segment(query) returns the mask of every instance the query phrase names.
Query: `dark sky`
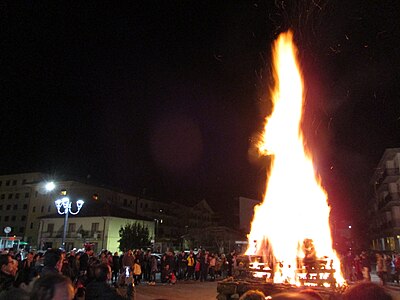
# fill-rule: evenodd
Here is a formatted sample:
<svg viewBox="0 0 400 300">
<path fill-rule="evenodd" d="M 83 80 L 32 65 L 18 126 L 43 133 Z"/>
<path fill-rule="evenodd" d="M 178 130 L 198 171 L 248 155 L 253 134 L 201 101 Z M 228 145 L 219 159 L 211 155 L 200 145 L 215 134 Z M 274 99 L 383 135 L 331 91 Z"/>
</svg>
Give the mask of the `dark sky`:
<svg viewBox="0 0 400 300">
<path fill-rule="evenodd" d="M 2 33 L 0 138 L 2 142 L 0 172 L 43 171 L 58 176 L 90 176 L 90 180 L 136 192 L 146 188 L 146 192 L 160 198 L 194 200 L 204 198 L 214 201 L 234 196 L 261 197 L 265 186 L 266 159 L 256 159 L 250 152 L 252 137 L 262 130 L 264 115 L 271 110 L 268 93 L 271 83 L 270 46 L 279 33 L 292 27 L 300 54 L 307 94 L 304 126 L 306 139 L 315 157 L 315 163 L 336 212 L 343 217 L 352 218 L 352 211 L 366 204 L 369 179 L 385 148 L 400 146 L 400 59 L 400 1 L 261 1 L 132 1 L 127 5 L 103 5 L 96 1 L 62 2 L 45 1 L 3 2 L 0 8 Z"/>
</svg>

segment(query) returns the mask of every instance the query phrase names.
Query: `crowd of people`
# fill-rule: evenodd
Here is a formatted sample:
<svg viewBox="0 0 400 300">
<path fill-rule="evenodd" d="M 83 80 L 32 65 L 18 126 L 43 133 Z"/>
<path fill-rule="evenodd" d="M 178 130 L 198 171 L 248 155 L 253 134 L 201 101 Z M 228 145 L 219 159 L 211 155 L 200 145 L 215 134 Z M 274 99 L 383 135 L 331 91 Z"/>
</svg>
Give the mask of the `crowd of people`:
<svg viewBox="0 0 400 300">
<path fill-rule="evenodd" d="M 348 251 L 347 254 L 342 257 L 342 270 L 345 278 L 348 282 L 365 281 L 371 281 L 371 270 L 374 265 L 376 273 L 380 279 L 381 285 L 385 285 L 390 282 L 400 284 L 400 255 L 395 253 L 388 253 L 378 252 L 373 254 L 369 254 L 365 251 L 361 251 L 358 255 L 352 251 Z"/>
<path fill-rule="evenodd" d="M 19 293 L 31 299 L 34 294 L 43 293 L 47 289 L 49 296 L 61 292 L 65 294 L 66 299 L 133 299 L 135 291 L 135 286 L 142 284 L 155 285 L 157 281 L 163 284 L 175 284 L 178 280 L 212 281 L 219 277 L 224 278 L 232 275 L 236 255 L 234 251 L 227 255 L 211 253 L 204 250 L 175 252 L 171 249 L 162 254 L 155 254 L 148 250 L 139 249 L 126 251 L 120 254 L 103 250 L 96 254 L 91 244 L 87 244 L 83 250 L 73 249 L 67 252 L 60 249 L 49 249 L 44 252 L 15 253 L 11 250 L 5 251 L 0 255 L 1 270 L 0 275 L 0 299 L 8 299 L 9 295 Z M 54 299 L 51 297 L 45 298 L 42 294 L 38 299 Z M 58 288 L 47 286 L 51 283 L 55 284 Z"/>
<path fill-rule="evenodd" d="M 174 284 L 180 281 L 212 281 L 232 276 L 238 266 L 237 261 L 237 253 L 233 251 L 225 255 L 211 252 L 203 249 L 196 251 L 191 250 L 175 252 L 171 249 L 162 254 L 153 253 L 149 250 L 138 249 L 134 250 L 128 250 L 122 253 L 103 250 L 99 253 L 95 253 L 92 245 L 88 244 L 82 250 L 73 249 L 67 252 L 60 249 L 49 249 L 44 252 L 15 253 L 11 250 L 3 252 L 0 256 L 1 269 L 0 276 L 0 299 L 17 299 L 133 299 L 136 286 L 142 284 L 155 285 L 156 281 L 161 284 Z M 365 281 L 371 281 L 371 265 L 376 264 L 376 271 L 383 285 L 390 281 L 399 281 L 400 269 L 400 255 L 392 255 L 377 253 L 375 257 L 369 255 L 364 251 L 356 255 L 349 251 L 342 259 L 342 265 L 345 278 L 348 282 Z"/>
</svg>

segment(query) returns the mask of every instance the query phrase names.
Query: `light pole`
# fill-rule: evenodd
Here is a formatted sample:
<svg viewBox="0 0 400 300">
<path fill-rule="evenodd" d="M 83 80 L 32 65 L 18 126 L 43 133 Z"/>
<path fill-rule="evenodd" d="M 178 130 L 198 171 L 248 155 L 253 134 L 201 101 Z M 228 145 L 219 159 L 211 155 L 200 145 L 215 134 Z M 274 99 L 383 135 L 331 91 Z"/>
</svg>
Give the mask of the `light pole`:
<svg viewBox="0 0 400 300">
<path fill-rule="evenodd" d="M 65 197 L 56 200 L 55 202 L 57 209 L 57 210 L 60 215 L 64 214 L 65 215 L 62 241 L 62 249 L 65 249 L 65 241 L 66 237 L 68 220 L 68 216 L 69 214 L 76 215 L 78 214 L 84 203 L 84 201 L 82 200 L 77 200 L 76 202 L 77 210 L 78 211 L 74 212 L 71 210 L 72 206 L 72 203 L 69 198 L 65 196 Z M 66 194 L 65 192 L 64 195 Z"/>
</svg>

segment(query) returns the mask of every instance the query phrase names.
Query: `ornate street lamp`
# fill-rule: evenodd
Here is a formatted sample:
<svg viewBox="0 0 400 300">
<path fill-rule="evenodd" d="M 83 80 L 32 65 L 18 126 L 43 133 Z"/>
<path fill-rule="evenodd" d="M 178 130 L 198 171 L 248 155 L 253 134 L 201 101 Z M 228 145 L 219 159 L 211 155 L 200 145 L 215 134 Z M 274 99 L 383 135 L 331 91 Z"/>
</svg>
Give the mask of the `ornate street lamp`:
<svg viewBox="0 0 400 300">
<path fill-rule="evenodd" d="M 76 203 L 77 209 L 74 213 L 71 209 L 72 207 L 72 203 L 69 198 L 65 196 L 65 197 L 56 200 L 55 202 L 57 209 L 57 210 L 60 215 L 64 214 L 65 215 L 64 222 L 64 227 L 62 241 L 62 248 L 65 249 L 65 241 L 66 237 L 68 220 L 68 216 L 69 214 L 76 215 L 78 214 L 82 207 L 85 201 L 81 200 L 77 200 Z"/>
</svg>

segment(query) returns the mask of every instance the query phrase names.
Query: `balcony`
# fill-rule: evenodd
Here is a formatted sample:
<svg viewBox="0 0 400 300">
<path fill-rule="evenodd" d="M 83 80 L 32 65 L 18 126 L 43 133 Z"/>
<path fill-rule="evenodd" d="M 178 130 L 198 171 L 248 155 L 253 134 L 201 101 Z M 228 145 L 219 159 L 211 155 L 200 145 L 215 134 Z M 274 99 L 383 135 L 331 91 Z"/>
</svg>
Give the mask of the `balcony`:
<svg viewBox="0 0 400 300">
<path fill-rule="evenodd" d="M 394 205 L 399 205 L 400 203 L 400 193 L 396 192 L 398 193 L 392 193 L 387 195 L 383 200 L 378 203 L 378 210 L 382 210 L 391 208 Z"/>
<path fill-rule="evenodd" d="M 42 237 L 45 238 L 51 238 L 56 236 L 56 232 L 50 231 L 52 232 L 42 232 Z"/>
<path fill-rule="evenodd" d="M 388 176 L 399 176 L 400 174 L 400 169 L 398 168 L 389 168 L 385 169 L 385 170 L 383 174 L 383 178 L 387 177 Z"/>
</svg>

